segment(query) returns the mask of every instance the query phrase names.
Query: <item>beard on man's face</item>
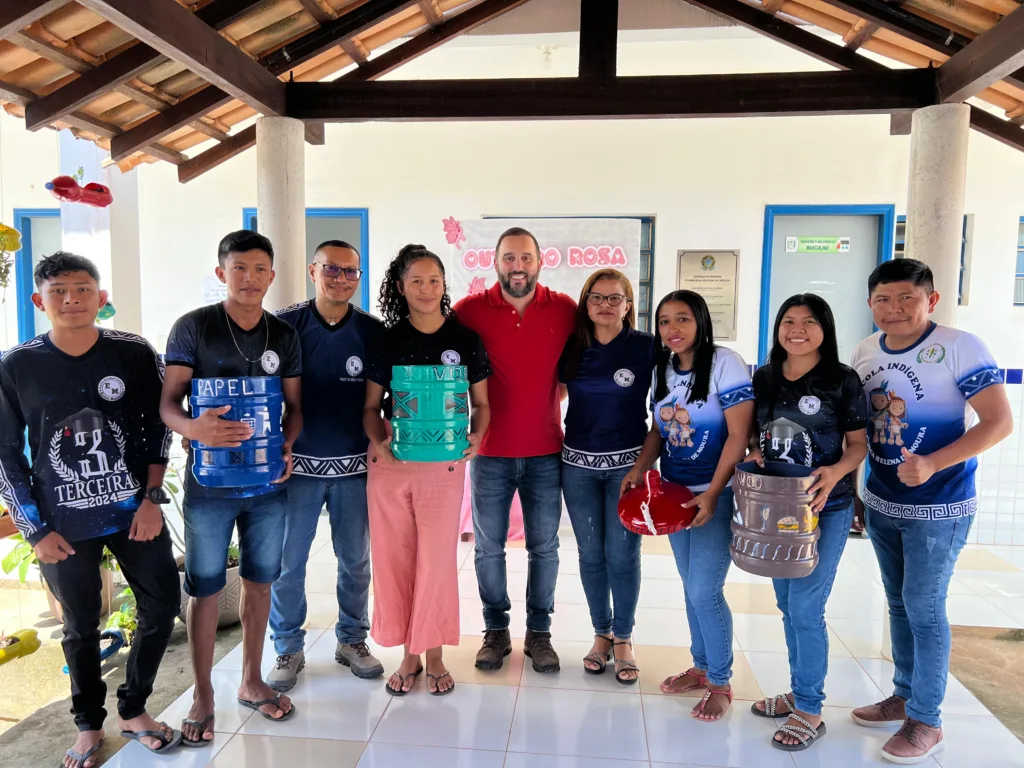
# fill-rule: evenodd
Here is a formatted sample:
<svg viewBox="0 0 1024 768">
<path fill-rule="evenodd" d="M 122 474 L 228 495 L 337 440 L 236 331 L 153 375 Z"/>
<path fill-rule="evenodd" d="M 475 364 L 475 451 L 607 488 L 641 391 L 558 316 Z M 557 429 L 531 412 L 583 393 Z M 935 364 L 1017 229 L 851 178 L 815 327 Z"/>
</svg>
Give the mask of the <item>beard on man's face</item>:
<svg viewBox="0 0 1024 768">
<path fill-rule="evenodd" d="M 523 298 L 530 294 L 535 288 L 539 277 L 539 271 L 531 276 L 524 272 L 512 272 L 506 275 L 499 273 L 498 278 L 502 288 L 506 293 L 514 298 Z M 512 284 L 512 277 L 525 278 L 525 281 L 516 286 Z"/>
</svg>

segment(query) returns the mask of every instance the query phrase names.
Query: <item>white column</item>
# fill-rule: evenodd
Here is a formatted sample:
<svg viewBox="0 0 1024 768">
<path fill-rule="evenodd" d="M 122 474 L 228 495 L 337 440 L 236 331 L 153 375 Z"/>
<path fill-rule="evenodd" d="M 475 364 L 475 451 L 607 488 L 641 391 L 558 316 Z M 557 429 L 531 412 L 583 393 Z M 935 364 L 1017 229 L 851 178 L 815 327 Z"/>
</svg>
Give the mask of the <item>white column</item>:
<svg viewBox="0 0 1024 768">
<path fill-rule="evenodd" d="M 936 289 L 942 297 L 932 317 L 937 323 L 951 325 L 955 324 L 960 273 L 970 114 L 970 107 L 965 104 L 942 104 L 921 109 L 913 113 L 905 255 L 928 264 L 933 271 Z"/>
<path fill-rule="evenodd" d="M 111 275 L 107 286 L 117 313 L 111 320 L 112 328 L 143 335 L 142 316 L 141 253 L 140 240 L 138 189 L 138 173 L 134 170 L 124 173 L 113 165 L 108 167 L 106 184 L 110 187 L 115 203 L 109 207 Z"/>
<path fill-rule="evenodd" d="M 944 104 L 923 108 L 913 113 L 912 120 L 905 256 L 919 260 L 929 265 L 933 273 L 936 288 L 941 298 L 931 319 L 945 325 L 955 325 L 960 276 L 970 113 L 970 107 L 965 104 Z M 892 660 L 890 620 L 887 609 L 883 615 L 882 656 Z"/>
<path fill-rule="evenodd" d="M 275 251 L 275 281 L 267 297 L 266 307 L 272 311 L 303 300 L 306 294 L 306 272 L 304 154 L 304 125 L 302 121 L 284 117 L 260 117 L 257 122 L 257 224 L 259 231 L 270 239 Z"/>
</svg>

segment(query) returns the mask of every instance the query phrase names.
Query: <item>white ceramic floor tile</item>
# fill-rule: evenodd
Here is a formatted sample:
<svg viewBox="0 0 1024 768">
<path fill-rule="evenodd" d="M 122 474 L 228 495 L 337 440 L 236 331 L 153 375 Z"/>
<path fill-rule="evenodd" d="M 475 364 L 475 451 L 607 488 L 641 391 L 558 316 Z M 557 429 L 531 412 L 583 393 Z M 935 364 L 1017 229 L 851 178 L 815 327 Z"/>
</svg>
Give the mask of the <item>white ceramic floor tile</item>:
<svg viewBox="0 0 1024 768">
<path fill-rule="evenodd" d="M 287 694 L 295 705 L 296 713 L 285 722 L 275 722 L 255 712 L 247 721 L 241 731 L 246 734 L 296 738 L 368 741 L 390 700 L 380 680 L 374 685 L 368 685 L 369 681 L 333 676 L 311 676 L 300 677 L 300 682 Z"/>
<path fill-rule="evenodd" d="M 774 721 L 752 716 L 745 705 L 733 706 L 722 720 L 715 722 L 701 722 L 689 716 L 695 700 L 687 697 L 656 696 L 642 695 L 649 753 L 652 763 L 680 763 L 728 768 L 795 768 L 791 756 L 770 746 L 769 741 L 775 729 Z"/>
<path fill-rule="evenodd" d="M 1018 623 L 1024 624 L 1024 597 L 989 597 L 986 598 L 989 603 Z"/>
<path fill-rule="evenodd" d="M 934 758 L 944 768 L 966 768 L 976 766 L 987 768 L 1021 768 L 1024 764 L 1024 745 L 1004 726 L 994 717 L 976 717 L 955 715 L 943 716 L 943 730 L 946 747 Z"/>
<path fill-rule="evenodd" d="M 220 660 L 215 666 L 214 670 L 242 670 L 242 647 L 240 643 Z M 261 667 L 264 677 L 273 667 L 277 655 L 269 635 L 265 637 L 261 662 Z M 324 629 L 307 628 L 304 643 L 307 651 L 317 642 L 324 633 Z M 333 630 L 327 634 L 333 635 Z"/>
<path fill-rule="evenodd" d="M 215 717 L 214 728 L 215 732 L 236 733 L 250 717 L 252 711 L 237 704 L 237 694 L 241 679 L 241 671 L 214 669 L 211 676 L 214 689 L 215 703 Z M 180 729 L 182 720 L 187 716 L 193 702 L 193 685 L 156 718 L 159 721 L 166 721 L 172 728 Z"/>
<path fill-rule="evenodd" d="M 555 611 L 551 618 L 551 632 L 553 637 L 578 642 L 592 642 L 594 634 L 589 608 L 586 604 L 560 604 L 556 603 Z"/>
<path fill-rule="evenodd" d="M 239 734 L 230 741 L 211 764 L 209 768 L 279 768 L 284 765 L 290 768 L 320 768 L 325 765 L 334 768 L 353 768 L 364 747 L 364 743 L 332 740 L 291 738 Z"/>
<path fill-rule="evenodd" d="M 685 609 L 685 601 L 683 584 L 677 576 L 671 579 L 657 579 L 644 577 L 641 582 L 638 606 L 653 608 L 672 609 Z"/>
<path fill-rule="evenodd" d="M 634 642 L 648 645 L 690 647 L 690 635 L 685 610 L 678 609 L 637 607 L 634 634 Z"/>
<path fill-rule="evenodd" d="M 874 620 L 881 621 L 888 610 L 884 591 L 880 589 L 876 591 L 871 590 L 843 589 L 835 588 L 832 592 L 826 605 L 825 618 L 855 619 Z"/>
<path fill-rule="evenodd" d="M 854 619 L 846 619 L 826 618 L 827 625 L 832 631 L 833 635 L 837 637 L 856 658 L 881 658 L 883 622 Z"/>
<path fill-rule="evenodd" d="M 509 686 L 458 684 L 453 693 L 443 697 L 430 696 L 424 688 L 419 687 L 410 695 L 393 699 L 370 741 L 378 742 L 488 750 L 504 750 L 507 744 L 519 689 Z"/>
<path fill-rule="evenodd" d="M 649 763 L 645 761 L 639 761 L 595 758 L 558 755 L 544 755 L 509 752 L 504 763 L 504 768 L 649 768 Z"/>
<path fill-rule="evenodd" d="M 956 578 L 971 589 L 977 594 L 986 597 L 1024 597 L 1024 573 L 1007 571 L 976 571 L 962 570 L 957 572 Z"/>
<path fill-rule="evenodd" d="M 829 705 L 852 708 L 883 699 L 879 687 L 855 659 L 831 657 L 825 683 L 826 700 Z M 788 692 L 790 688 L 790 672 L 786 654 L 745 651 L 746 657 L 762 690 L 768 695 Z"/>
<path fill-rule="evenodd" d="M 952 675 L 948 676 L 946 695 L 941 708 L 942 715 L 989 716 L 990 714 L 984 706 L 963 684 Z M 883 697 L 890 695 L 893 690 L 893 682 L 894 668 L 893 663 L 886 659 L 858 659 L 860 664 L 883 693 Z M 864 704 L 873 703 L 867 700 Z"/>
<path fill-rule="evenodd" d="M 998 609 L 986 599 L 977 595 L 949 595 L 947 599 L 947 615 L 950 625 L 985 627 L 1001 627 L 1019 629 L 1023 625 Z"/>
<path fill-rule="evenodd" d="M 948 594 L 953 595 L 972 595 L 976 594 L 972 588 L 955 576 L 951 581 L 949 587 Z"/>
<path fill-rule="evenodd" d="M 460 632 L 462 636 L 482 635 L 485 628 L 482 610 L 482 606 L 478 597 L 475 595 L 469 598 L 465 597 L 460 597 Z M 525 636 L 526 608 L 525 603 L 512 599 L 511 604 L 509 629 L 512 637 L 520 639 Z"/>
<path fill-rule="evenodd" d="M 736 644 L 745 651 L 772 652 L 785 653 L 787 649 L 783 624 L 779 616 L 733 613 L 734 636 Z M 851 653 L 832 631 L 829 629 L 829 657 L 852 657 Z"/>
<path fill-rule="evenodd" d="M 307 566 L 306 579 L 306 591 L 310 592 L 330 594 L 336 596 L 338 574 L 337 563 L 309 562 Z"/>
<path fill-rule="evenodd" d="M 560 658 L 561 671 L 554 673 L 538 673 L 533 670 L 530 659 L 526 659 L 520 685 L 524 687 L 598 691 L 639 695 L 639 685 L 625 685 L 615 680 L 613 662 L 609 662 L 604 673 L 598 675 L 590 674 L 584 671 L 582 660 L 592 647 L 592 642 L 580 642 L 563 640 L 554 636 L 552 643 Z"/>
<path fill-rule="evenodd" d="M 319 563 L 332 564 L 337 568 L 337 559 L 332 546 L 329 542 L 327 542 L 311 551 L 309 563 Z"/>
<path fill-rule="evenodd" d="M 641 554 L 641 574 L 642 580 L 650 579 L 669 580 L 674 580 L 681 584 L 680 578 L 674 557 L 669 555 Z"/>
<path fill-rule="evenodd" d="M 103 764 L 104 768 L 157 768 L 164 766 L 171 768 L 206 768 L 230 740 L 234 738 L 232 734 L 215 732 L 213 742 L 208 747 L 198 748 L 180 748 L 166 755 L 155 755 L 137 741 L 130 741 L 107 761 Z M 167 722 L 173 729 L 180 729 L 180 722 Z M 55 760 L 53 764 L 57 765 L 59 761 Z"/>
<path fill-rule="evenodd" d="M 881 759 L 881 748 L 897 728 L 868 729 L 857 725 L 850 718 L 851 709 L 825 706 L 822 713 L 826 729 L 824 736 L 808 750 L 793 753 L 793 758 L 798 768 L 880 768 L 893 765 Z M 921 764 L 925 768 L 937 768 L 937 764 L 931 759 Z"/>
<path fill-rule="evenodd" d="M 544 689 L 524 687 L 520 690 L 508 750 L 512 752 L 521 752 L 637 760 L 648 760 L 645 738 L 644 717 L 639 696 L 629 696 L 599 692 Z"/>
<path fill-rule="evenodd" d="M 403 766 L 410 768 L 503 768 L 505 757 L 504 751 L 490 751 L 377 743 L 370 743 L 366 747 L 356 768 L 399 768 Z"/>
<path fill-rule="evenodd" d="M 310 646 L 308 634 L 305 654 L 306 665 L 299 679 L 306 675 L 329 675 L 338 676 L 344 679 L 361 680 L 353 675 L 350 668 L 338 663 L 335 658 L 337 643 L 336 637 L 333 630 L 323 630 L 318 639 Z M 402 647 L 390 648 L 382 648 L 370 639 L 366 639 L 367 644 L 374 656 L 384 664 L 385 672 L 397 668 L 404 656 Z M 368 685 L 382 683 L 385 678 L 361 681 Z"/>
<path fill-rule="evenodd" d="M 457 550 L 457 561 L 460 571 L 467 568 L 474 569 L 474 557 L 475 547 L 473 542 L 459 542 Z"/>
</svg>

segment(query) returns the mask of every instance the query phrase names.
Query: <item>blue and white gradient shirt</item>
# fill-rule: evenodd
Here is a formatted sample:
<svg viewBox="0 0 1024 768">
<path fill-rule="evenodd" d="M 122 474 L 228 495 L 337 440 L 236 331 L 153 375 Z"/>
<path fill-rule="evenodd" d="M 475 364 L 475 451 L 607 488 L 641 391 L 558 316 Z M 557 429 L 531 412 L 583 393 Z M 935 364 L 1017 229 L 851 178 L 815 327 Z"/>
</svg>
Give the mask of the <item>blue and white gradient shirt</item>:
<svg viewBox="0 0 1024 768">
<path fill-rule="evenodd" d="M 973 396 L 1002 379 L 995 360 L 981 339 L 970 333 L 934 323 L 913 347 L 895 352 L 886 346 L 884 333 L 877 332 L 860 343 L 853 353 L 852 366 L 857 372 L 869 401 L 868 443 L 870 472 L 864 495 L 865 504 L 888 516 L 912 519 L 933 520 L 970 516 L 978 509 L 975 482 L 976 458 L 935 473 L 923 486 L 907 487 L 897 476 L 903 448 L 915 454 L 928 455 L 958 440 L 969 427 L 965 405 Z"/>
<path fill-rule="evenodd" d="M 662 434 L 663 444 L 660 460 L 661 473 L 669 480 L 686 486 L 694 493 L 704 492 L 711 483 L 728 435 L 725 410 L 755 398 L 748 368 L 739 354 L 725 347 L 716 347 L 713 359 L 708 400 L 688 403 L 693 371 L 680 371 L 671 359 L 666 370 L 668 395 L 655 403 L 652 395 L 652 415 Z"/>
</svg>

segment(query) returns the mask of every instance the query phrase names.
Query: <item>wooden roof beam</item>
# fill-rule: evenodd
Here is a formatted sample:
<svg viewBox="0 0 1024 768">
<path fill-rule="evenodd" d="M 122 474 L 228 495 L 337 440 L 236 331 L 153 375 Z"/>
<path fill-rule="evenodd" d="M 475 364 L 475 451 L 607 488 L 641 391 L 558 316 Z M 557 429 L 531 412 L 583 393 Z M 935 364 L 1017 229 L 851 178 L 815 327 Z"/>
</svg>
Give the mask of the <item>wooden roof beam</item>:
<svg viewBox="0 0 1024 768">
<path fill-rule="evenodd" d="M 65 115 L 77 110 L 106 91 L 117 88 L 165 59 L 160 52 L 143 43 L 138 43 L 95 68 L 84 72 L 82 76 L 34 102 L 26 112 L 26 127 L 30 130 L 38 130 Z M 215 0 L 196 12 L 196 17 L 215 29 L 222 29 L 240 18 L 255 7 L 264 4 L 269 0 Z"/>
<path fill-rule="evenodd" d="M 935 71 L 924 69 L 888 70 L 881 72 L 851 72 L 837 71 L 800 73 L 621 77 L 598 81 L 581 78 L 554 78 L 495 80 L 382 81 L 371 83 L 332 82 L 288 83 L 288 114 L 299 119 L 345 122 L 376 120 L 513 120 L 556 119 L 724 117 L 786 115 L 868 114 L 917 109 L 935 103 Z"/>
<path fill-rule="evenodd" d="M 180 63 L 201 77 L 259 112 L 271 115 L 284 115 L 284 86 L 279 80 L 240 49 L 236 47 L 188 10 L 173 0 L 78 0 L 82 4 L 169 58 Z"/>
<path fill-rule="evenodd" d="M 1012 122 L 1001 118 L 975 106 L 971 106 L 971 114 L 970 119 L 971 127 L 985 135 L 1008 146 L 1024 152 L 1024 129 Z"/>
<path fill-rule="evenodd" d="M 989 30 L 982 34 L 938 68 L 937 77 L 940 100 L 944 102 L 961 102 L 979 93 L 1024 65 L 1024 8 L 1019 8 L 1005 17 Z"/>
<path fill-rule="evenodd" d="M 261 60 L 273 76 L 280 76 L 292 68 L 318 55 L 343 39 L 355 36 L 375 26 L 388 17 L 413 4 L 407 0 L 368 0 L 329 24 L 319 27 Z M 148 119 L 111 141 L 111 156 L 116 161 L 122 160 L 195 120 L 210 111 L 231 101 L 232 95 L 212 84 L 185 99 L 173 107 Z"/>
<path fill-rule="evenodd" d="M 847 48 L 854 51 L 859 49 L 863 44 L 869 40 L 880 27 L 876 24 L 860 19 L 852 25 L 850 29 L 843 38 L 844 43 Z"/>
<path fill-rule="evenodd" d="M 318 24 L 323 24 L 331 21 L 333 17 L 325 11 L 325 9 L 315 0 L 298 0 L 302 6 Z"/>
<path fill-rule="evenodd" d="M 580 78 L 601 79 L 615 78 L 617 69 L 617 37 L 619 9 L 617 0 L 588 0 L 581 3 L 578 74 Z"/>
<path fill-rule="evenodd" d="M 366 65 L 342 75 L 338 80 L 350 82 L 366 82 L 380 77 L 432 50 L 452 38 L 471 30 L 524 4 L 528 0 L 485 0 L 468 10 L 443 20 L 441 24 L 421 33 L 410 40 L 368 61 Z M 185 183 L 255 145 L 255 127 L 253 126 L 232 136 L 229 141 L 206 150 L 179 166 L 179 182 Z M 307 142 L 310 130 L 314 124 L 306 122 Z"/>
<path fill-rule="evenodd" d="M 345 39 L 340 42 L 340 47 L 357 65 L 362 66 L 366 64 L 369 58 L 369 52 L 359 40 L 355 39 Z"/>
<path fill-rule="evenodd" d="M 431 27 L 435 27 L 441 24 L 443 20 L 443 16 L 438 7 L 435 0 L 419 0 L 418 5 L 422 13 Z"/>
<path fill-rule="evenodd" d="M 5 39 L 25 28 L 52 12 L 64 6 L 68 0 L 3 0 L 0 10 L 0 40 Z"/>
</svg>

